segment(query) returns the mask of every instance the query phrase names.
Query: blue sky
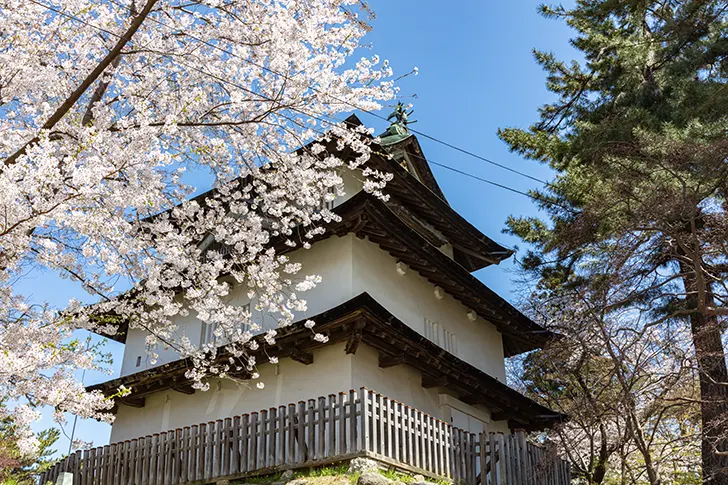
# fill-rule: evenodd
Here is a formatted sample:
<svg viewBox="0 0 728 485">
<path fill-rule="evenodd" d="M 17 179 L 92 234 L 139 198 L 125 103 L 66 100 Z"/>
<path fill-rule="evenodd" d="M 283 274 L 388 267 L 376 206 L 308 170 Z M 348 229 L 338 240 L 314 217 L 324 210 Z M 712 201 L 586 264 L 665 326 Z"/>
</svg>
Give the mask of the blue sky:
<svg viewBox="0 0 728 485">
<path fill-rule="evenodd" d="M 377 16 L 367 40 L 373 44 L 373 52 L 390 61 L 399 75 L 417 66 L 420 75 L 405 78 L 400 83 L 403 102 L 414 103 L 414 129 L 541 179 L 550 179 L 549 169 L 510 153 L 504 143 L 496 137 L 498 127 L 516 126 L 525 127 L 537 119 L 537 107 L 552 98 L 544 86 L 544 75 L 530 53 L 534 47 L 555 52 L 559 57 L 570 59 L 575 54 L 567 42 L 572 32 L 562 23 L 542 18 L 537 12 L 538 2 L 526 0 L 461 0 L 457 2 L 438 2 L 431 0 L 370 0 Z M 536 215 L 536 207 L 529 198 L 433 166 L 433 171 L 451 206 L 487 235 L 504 245 L 512 248 L 520 243 L 517 239 L 501 233 L 508 215 Z M 420 142 L 427 158 L 522 191 L 537 187 L 537 183 L 420 137 Z M 32 274 L 21 283 L 21 291 L 29 291 L 35 299 L 62 306 L 70 298 L 83 296 L 79 288 L 67 282 L 59 282 L 45 274 Z M 512 260 L 477 272 L 477 276 L 507 300 L 516 300 Z M 75 437 L 101 445 L 108 443 L 110 426 L 96 422 L 79 420 Z M 111 343 L 106 347 L 113 353 L 115 360 L 111 376 L 95 373 L 86 375 L 86 383 L 91 384 L 118 376 L 123 350 L 121 344 Z M 379 133 L 386 128 L 386 123 L 362 112 L 359 117 Z M 63 454 L 68 450 L 68 440 L 62 437 L 56 447 Z M 37 429 L 52 426 L 48 413 Z M 392 108 L 386 108 L 381 114 L 388 115 Z"/>
</svg>

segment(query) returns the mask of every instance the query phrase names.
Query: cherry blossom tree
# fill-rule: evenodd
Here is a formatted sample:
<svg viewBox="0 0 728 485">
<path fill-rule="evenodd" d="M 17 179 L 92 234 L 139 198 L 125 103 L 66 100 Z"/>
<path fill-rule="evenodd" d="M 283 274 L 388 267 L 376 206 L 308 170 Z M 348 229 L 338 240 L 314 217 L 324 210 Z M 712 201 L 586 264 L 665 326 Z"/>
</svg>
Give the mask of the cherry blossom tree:
<svg viewBox="0 0 728 485">
<path fill-rule="evenodd" d="M 368 6 L 356 0 L 0 0 L 0 282 L 0 393 L 11 402 L 3 417 L 13 419 L 21 452 L 32 455 L 38 444 L 29 429 L 41 406 L 52 406 L 60 423 L 64 412 L 110 421 L 111 401 L 96 393 L 87 393 L 73 375 L 75 369 L 104 368 L 107 358 L 98 347 L 72 337 L 78 329 L 113 332 L 120 320 L 147 332 L 150 350 L 159 341 L 196 362 L 188 377 L 203 390 L 206 377 L 256 365 L 246 354 L 259 328 L 251 321 L 249 309 L 226 300 L 232 284 L 244 285 L 260 310 L 275 316 L 279 325 L 287 325 L 307 306 L 300 294 L 318 282 L 268 243 L 280 237 L 289 247 L 303 246 L 337 216 L 321 203 L 343 193 L 341 166 L 360 170 L 366 191 L 380 195 L 388 175 L 367 169 L 370 134 L 337 121 L 336 115 L 354 109 L 374 110 L 396 94 L 390 66 L 375 56 L 352 59 L 368 29 Z M 17 276 L 35 267 L 78 281 L 99 302 L 90 308 L 74 301 L 65 308 L 53 308 L 17 292 Z M 216 349 L 211 345 L 197 346 L 178 332 L 174 317 L 192 314 L 224 335 L 233 358 L 225 365 L 215 364 Z M 213 174 L 215 190 L 205 199 L 189 199 L 199 189 L 184 172 Z M 323 148 L 327 142 L 349 155 L 345 158 Z M 265 338 L 272 342 L 276 330 L 269 330 Z"/>
<path fill-rule="evenodd" d="M 700 403 L 694 353 L 690 346 L 690 328 L 684 321 L 676 320 L 657 326 L 650 311 L 616 305 L 628 290 L 618 284 L 620 273 L 614 269 L 611 284 L 602 285 L 602 291 L 575 286 L 555 289 L 540 284 L 524 301 L 524 310 L 538 322 L 556 331 L 561 337 L 543 348 L 520 357 L 510 363 L 512 381 L 528 395 L 550 408 L 568 415 L 569 420 L 541 434 L 540 438 L 554 444 L 569 463 L 575 476 L 589 484 L 616 483 L 628 484 L 699 483 L 701 479 L 700 448 Z"/>
</svg>

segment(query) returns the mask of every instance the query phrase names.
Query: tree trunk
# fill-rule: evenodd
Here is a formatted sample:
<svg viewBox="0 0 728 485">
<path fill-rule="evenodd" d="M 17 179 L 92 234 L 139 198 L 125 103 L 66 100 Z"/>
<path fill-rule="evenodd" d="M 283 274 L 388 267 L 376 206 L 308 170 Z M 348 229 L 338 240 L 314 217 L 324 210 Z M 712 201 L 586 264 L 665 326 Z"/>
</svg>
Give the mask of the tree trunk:
<svg viewBox="0 0 728 485">
<path fill-rule="evenodd" d="M 723 456 L 715 451 L 728 452 L 728 373 L 718 320 L 715 315 L 706 315 L 699 307 L 698 285 L 691 267 L 681 264 L 684 285 L 687 291 L 686 303 L 689 309 L 696 309 L 690 316 L 693 343 L 699 371 L 699 377 L 701 404 L 701 423 L 702 427 L 701 446 L 703 483 L 713 485 L 728 485 L 728 456 Z M 708 287 L 705 291 L 705 306 L 714 307 L 714 300 L 712 292 Z"/>
</svg>

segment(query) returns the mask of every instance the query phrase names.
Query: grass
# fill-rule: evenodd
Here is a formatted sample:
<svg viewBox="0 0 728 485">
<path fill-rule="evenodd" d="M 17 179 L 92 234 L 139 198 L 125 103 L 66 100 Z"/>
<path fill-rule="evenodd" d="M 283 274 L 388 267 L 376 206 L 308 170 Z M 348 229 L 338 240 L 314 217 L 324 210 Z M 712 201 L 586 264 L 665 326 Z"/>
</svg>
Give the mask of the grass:
<svg viewBox="0 0 728 485">
<path fill-rule="evenodd" d="M 344 464 L 315 468 L 300 473 L 300 477 L 318 477 L 329 476 L 344 475 L 348 470 L 349 466 L 348 462 Z M 293 477 L 297 477 L 295 472 Z"/>
<path fill-rule="evenodd" d="M 332 466 L 319 467 L 294 471 L 292 479 L 305 478 L 315 478 L 344 476 L 351 481 L 352 485 L 356 484 L 359 474 L 350 475 L 346 475 L 349 465 L 347 464 L 341 464 Z M 231 483 L 235 485 L 249 484 L 258 485 L 268 485 L 281 480 L 281 473 L 271 475 L 255 476 L 245 478 Z"/>
<path fill-rule="evenodd" d="M 349 464 L 345 463 L 343 464 L 305 469 L 294 471 L 292 479 L 305 478 L 309 478 L 313 479 L 309 485 L 347 485 L 356 485 L 361 473 L 347 475 Z M 277 474 L 251 477 L 232 482 L 235 485 L 249 484 L 256 485 L 269 485 L 280 480 L 282 473 Z M 402 473 L 391 470 L 380 470 L 379 473 L 394 482 L 399 482 L 409 485 L 413 482 L 413 476 L 405 473 Z M 445 480 L 436 480 L 426 477 L 426 481 L 435 483 L 438 485 L 453 485 Z"/>
</svg>

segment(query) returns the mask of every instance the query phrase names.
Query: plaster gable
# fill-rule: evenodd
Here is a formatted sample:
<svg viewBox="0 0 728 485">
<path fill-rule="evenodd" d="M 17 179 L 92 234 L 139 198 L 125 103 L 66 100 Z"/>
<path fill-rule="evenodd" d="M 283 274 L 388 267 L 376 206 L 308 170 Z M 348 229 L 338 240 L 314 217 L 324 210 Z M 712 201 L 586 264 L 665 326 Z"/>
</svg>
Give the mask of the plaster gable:
<svg viewBox="0 0 728 485">
<path fill-rule="evenodd" d="M 348 300 L 354 295 L 352 287 L 352 236 L 348 235 L 343 237 L 333 237 L 316 242 L 310 249 L 300 249 L 288 254 L 292 262 L 300 262 L 303 268 L 296 279 L 303 279 L 305 275 L 316 274 L 322 277 L 322 283 L 311 290 L 298 295 L 307 301 L 307 312 L 296 314 L 296 319 L 303 319 L 323 312 Z M 121 371 L 122 376 L 127 375 L 178 360 L 180 356 L 175 350 L 166 348 L 160 343 L 158 349 L 159 359 L 153 364 L 147 354 L 145 344 L 146 331 L 138 329 L 131 329 L 127 337 Z M 277 324 L 273 316 L 261 312 L 255 308 L 255 299 L 251 302 L 247 294 L 249 289 L 244 285 L 239 285 L 232 288 L 229 297 L 230 302 L 237 305 L 244 305 L 250 303 L 253 321 L 261 326 L 261 333 L 269 329 L 276 328 Z M 186 336 L 195 345 L 200 345 L 204 323 L 197 319 L 193 311 L 186 317 L 176 316 L 174 322 L 177 326 L 177 337 Z"/>
<path fill-rule="evenodd" d="M 354 239 L 352 248 L 353 274 L 353 294 L 367 292 L 399 319 L 422 335 L 429 338 L 431 331 L 426 328 L 426 321 L 437 322 L 440 331 L 446 331 L 454 335 L 457 342 L 454 354 L 465 361 L 505 383 L 505 369 L 502 336 L 495 326 L 474 313 L 469 317 L 469 309 L 460 302 L 438 288 L 414 271 L 398 266 L 398 261 L 373 243 L 366 240 Z M 442 346 L 444 339 L 436 343 Z"/>
<path fill-rule="evenodd" d="M 388 310 L 417 332 L 469 363 L 505 383 L 505 372 L 502 336 L 495 326 L 473 313 L 468 315 L 469 309 L 418 274 L 402 265 L 375 244 L 348 234 L 342 237 L 331 237 L 317 242 L 308 250 L 301 249 L 289 254 L 291 260 L 302 263 L 301 279 L 306 274 L 319 274 L 323 280 L 316 288 L 300 295 L 307 301 L 308 310 L 303 314 L 296 315 L 296 319 L 304 319 L 323 312 L 338 305 L 363 292 L 369 293 Z M 160 348 L 158 360 L 153 366 L 145 353 L 144 332 L 137 329 L 129 332 L 121 372 L 123 376 L 180 359 L 175 350 Z M 179 335 L 185 335 L 199 345 L 203 324 L 192 315 L 177 318 Z M 253 302 L 251 309 L 254 321 L 261 325 L 263 331 L 277 326 L 273 318 L 256 310 Z M 246 287 L 238 286 L 231 291 L 230 300 L 240 305 L 249 302 Z M 436 323 L 437 333 L 426 327 L 426 322 Z"/>
</svg>

